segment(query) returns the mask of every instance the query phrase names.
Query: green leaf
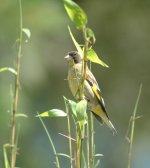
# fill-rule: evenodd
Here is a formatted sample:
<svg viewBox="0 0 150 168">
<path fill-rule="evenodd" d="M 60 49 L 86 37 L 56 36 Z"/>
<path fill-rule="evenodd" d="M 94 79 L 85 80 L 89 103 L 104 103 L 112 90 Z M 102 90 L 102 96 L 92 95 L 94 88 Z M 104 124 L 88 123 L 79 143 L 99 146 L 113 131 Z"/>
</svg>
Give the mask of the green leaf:
<svg viewBox="0 0 150 168">
<path fill-rule="evenodd" d="M 84 124 L 87 119 L 87 112 L 86 114 L 87 106 L 87 101 L 85 100 L 81 100 L 81 101 L 77 103 L 71 100 L 67 99 L 64 97 L 65 101 L 67 101 L 68 102 L 71 109 L 71 111 L 73 114 L 74 117 L 75 115 L 75 119 L 77 122 L 81 121 L 79 122 L 83 121 Z"/>
<path fill-rule="evenodd" d="M 17 75 L 17 72 L 12 68 L 8 67 L 4 67 L 0 69 L 0 72 L 7 71 L 8 71 L 16 75 Z"/>
<path fill-rule="evenodd" d="M 74 117 L 75 115 L 75 120 L 77 118 L 76 109 L 76 107 L 77 103 L 71 100 L 70 100 L 63 96 L 65 103 L 66 106 L 66 102 L 68 104 L 70 108 L 73 115 Z"/>
<path fill-rule="evenodd" d="M 96 63 L 108 68 L 109 66 L 106 64 L 101 60 L 99 58 L 95 51 L 93 49 L 89 49 L 87 52 L 87 59 L 91 61 L 92 62 Z"/>
<path fill-rule="evenodd" d="M 74 116 L 77 117 L 76 109 L 77 103 L 71 100 L 68 100 L 71 110 Z"/>
<path fill-rule="evenodd" d="M 44 112 L 40 114 L 36 115 L 36 117 L 64 117 L 68 115 L 63 111 L 58 109 L 51 109 L 51 110 Z"/>
<path fill-rule="evenodd" d="M 78 43 L 75 39 L 73 35 L 69 26 L 68 25 L 68 29 L 73 42 L 77 50 L 81 57 L 83 57 L 83 53 L 82 49 Z"/>
<path fill-rule="evenodd" d="M 77 121 L 86 121 L 87 119 L 87 112 L 86 114 L 87 106 L 87 101 L 85 100 L 81 100 L 81 101 L 77 103 L 76 108 L 77 117 Z"/>
<path fill-rule="evenodd" d="M 87 21 L 87 17 L 84 11 L 82 11 L 84 10 L 80 8 L 78 4 L 77 4 L 71 0 L 64 0 L 64 6 L 68 14 L 68 15 L 75 25 L 77 29 L 82 29 L 86 27 Z"/>
</svg>

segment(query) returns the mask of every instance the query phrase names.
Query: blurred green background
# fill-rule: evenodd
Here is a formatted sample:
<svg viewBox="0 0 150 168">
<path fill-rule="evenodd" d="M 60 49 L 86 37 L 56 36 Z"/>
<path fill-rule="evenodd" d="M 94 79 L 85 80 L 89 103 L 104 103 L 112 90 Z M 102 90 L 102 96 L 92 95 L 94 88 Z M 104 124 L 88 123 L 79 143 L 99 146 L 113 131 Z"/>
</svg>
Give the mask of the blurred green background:
<svg viewBox="0 0 150 168">
<path fill-rule="evenodd" d="M 150 0 L 98 0 L 83 0 L 81 1 L 76 1 L 85 11 L 88 15 L 89 27 L 93 29 L 97 40 L 94 48 L 100 58 L 111 67 L 108 69 L 92 63 L 92 70 L 96 77 L 100 85 L 109 115 L 118 132 L 117 136 L 113 136 L 106 126 L 100 126 L 95 120 L 96 152 L 105 155 L 101 159 L 101 168 L 123 168 L 127 167 L 127 162 L 128 144 L 125 139 L 126 132 L 128 127 L 129 120 L 134 107 L 137 96 L 140 83 L 143 83 L 143 89 L 137 113 L 143 117 L 136 121 L 135 136 L 133 150 L 132 168 L 147 168 L 150 164 L 150 124 L 149 120 L 150 116 L 149 109 L 150 91 L 149 87 L 150 79 Z M 73 100 L 68 87 L 66 79 L 67 73 L 67 64 L 64 59 L 67 52 L 75 49 L 68 32 L 67 26 L 70 25 L 77 40 L 82 43 L 82 37 L 80 32 L 76 30 L 67 15 L 63 6 L 63 2 L 58 0 L 28 0 L 22 1 L 23 15 L 23 27 L 31 29 L 31 37 L 28 43 L 23 42 L 23 55 L 21 59 L 21 72 L 20 76 L 21 86 L 18 112 L 27 114 L 29 118 L 19 118 L 17 120 L 20 125 L 19 146 L 17 161 L 17 166 L 24 168 L 42 168 L 55 167 L 54 163 L 54 157 L 46 135 L 42 126 L 38 118 L 34 118 L 37 112 L 42 112 L 54 108 L 65 110 L 63 99 L 63 95 Z M 5 67 L 15 67 L 15 60 L 17 52 L 16 47 L 16 43 L 19 33 L 19 9 L 17 0 L 1 0 L 0 11 L 0 68 Z M 14 81 L 14 76 L 8 72 L 0 73 L 0 111 L 1 115 L 0 120 L 0 167 L 4 167 L 2 150 L 3 144 L 8 143 L 10 139 L 10 119 L 11 97 L 11 88 Z M 62 153 L 69 153 L 67 139 L 58 135 L 59 132 L 67 134 L 67 122 L 65 118 L 49 119 L 44 120 L 55 144 L 57 152 Z M 60 156 L 60 163 L 62 168 L 69 168 L 69 160 Z M 24 42 L 26 38 L 24 35 Z"/>
</svg>

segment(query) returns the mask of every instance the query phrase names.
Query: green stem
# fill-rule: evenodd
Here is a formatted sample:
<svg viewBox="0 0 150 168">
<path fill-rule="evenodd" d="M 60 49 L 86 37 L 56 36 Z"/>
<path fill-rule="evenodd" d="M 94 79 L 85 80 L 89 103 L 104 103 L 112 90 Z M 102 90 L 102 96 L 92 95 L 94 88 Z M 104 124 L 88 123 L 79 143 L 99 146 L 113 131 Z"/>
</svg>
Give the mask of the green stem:
<svg viewBox="0 0 150 168">
<path fill-rule="evenodd" d="M 83 67 L 82 72 L 82 78 L 81 83 L 80 96 L 81 101 L 82 100 L 84 96 L 84 83 L 86 76 L 87 62 L 87 56 L 88 44 L 89 42 L 87 37 L 86 28 L 85 28 L 81 31 L 83 31 L 84 44 L 83 55 L 83 65 L 82 69 Z"/>
<path fill-rule="evenodd" d="M 16 74 L 15 84 L 15 88 L 13 101 L 13 105 L 11 121 L 11 147 L 12 145 L 11 150 L 11 168 L 14 168 L 15 167 L 16 157 L 16 148 L 17 148 L 15 144 L 15 140 L 16 128 L 16 118 L 15 116 L 17 112 L 18 105 L 19 89 L 19 81 L 20 65 L 20 60 L 22 48 L 21 43 L 22 45 L 22 9 L 21 0 L 19 0 L 19 7 L 20 23 L 20 29 L 19 42 L 17 58 L 16 63 L 17 67 L 16 68 L 17 76 Z"/>
<path fill-rule="evenodd" d="M 86 78 L 87 64 L 87 54 L 89 42 L 87 35 L 86 28 L 85 28 L 81 31 L 83 31 L 84 44 L 83 55 L 83 60 L 82 73 L 81 86 L 78 88 L 80 88 L 79 91 L 79 98 L 80 100 L 84 99 L 84 82 Z M 77 123 L 76 132 L 76 146 L 77 150 L 76 148 L 75 152 L 76 150 L 75 159 L 76 168 L 81 168 L 82 162 L 82 154 L 83 146 L 82 148 L 83 144 L 83 140 L 82 131 L 84 130 L 80 130 L 80 127 Z"/>
<path fill-rule="evenodd" d="M 131 164 L 132 154 L 133 142 L 134 136 L 135 124 L 137 109 L 138 105 L 141 93 L 142 89 L 142 83 L 140 86 L 138 95 L 134 109 L 133 114 L 131 117 L 131 123 L 132 121 L 131 126 L 130 139 L 129 146 L 128 161 L 128 168 L 131 168 Z"/>
<path fill-rule="evenodd" d="M 87 166 L 88 164 L 87 168 L 90 168 L 90 145 L 89 138 L 90 140 L 89 135 L 89 123 L 87 123 L 87 131 L 86 129 L 87 133 L 87 145 L 86 143 L 87 147 Z"/>
<path fill-rule="evenodd" d="M 67 120 L 68 130 L 69 144 L 70 160 L 70 168 L 73 168 L 72 161 L 72 149 L 71 136 L 71 131 L 70 120 L 68 108 L 68 104 L 67 104 L 65 99 L 65 104 L 67 116 Z"/>
<path fill-rule="evenodd" d="M 41 117 L 39 117 L 40 120 L 47 135 L 50 143 L 52 147 L 54 155 L 55 155 L 56 163 L 56 167 L 59 168 L 60 168 L 59 160 L 57 155 L 55 147 L 49 132 L 48 133 L 48 128 L 47 130 L 46 126 L 43 121 Z"/>
<path fill-rule="evenodd" d="M 82 133 L 83 129 L 81 128 L 80 127 L 79 123 L 77 123 L 76 130 L 76 144 L 75 148 L 76 146 L 75 151 L 75 167 L 77 168 L 81 168 L 82 166 L 82 161 L 83 147 L 83 140 Z"/>
<path fill-rule="evenodd" d="M 87 168 L 86 158 L 85 157 L 84 152 L 83 150 L 82 155 L 84 166 L 84 168 Z"/>
<path fill-rule="evenodd" d="M 94 160 L 95 162 L 95 150 L 94 137 L 94 122 L 93 115 L 94 114 L 90 113 L 91 127 L 91 156 L 92 154 L 91 158 L 92 164 L 92 168 L 94 168 L 95 164 Z"/>
<path fill-rule="evenodd" d="M 82 167 L 82 159 L 83 147 L 83 140 L 84 139 L 80 138 L 80 168 Z"/>
<path fill-rule="evenodd" d="M 80 168 L 80 155 L 79 157 L 80 151 L 79 153 L 80 149 L 80 144 L 79 131 L 79 126 L 77 122 L 76 129 L 76 137 L 75 150 L 75 168 Z"/>
</svg>

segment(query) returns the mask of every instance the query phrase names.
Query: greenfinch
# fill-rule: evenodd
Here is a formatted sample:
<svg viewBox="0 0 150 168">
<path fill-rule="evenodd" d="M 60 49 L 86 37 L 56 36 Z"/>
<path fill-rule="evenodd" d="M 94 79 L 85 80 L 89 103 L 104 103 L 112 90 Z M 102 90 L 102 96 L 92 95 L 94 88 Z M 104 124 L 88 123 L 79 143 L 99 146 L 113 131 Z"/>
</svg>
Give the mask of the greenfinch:
<svg viewBox="0 0 150 168">
<path fill-rule="evenodd" d="M 98 84 L 94 76 L 87 66 L 86 69 L 84 84 L 84 99 L 86 99 L 91 112 L 93 113 L 97 120 L 101 123 L 105 122 L 107 126 L 111 129 L 113 133 L 116 133 L 116 130 L 112 123 L 109 119 L 108 115 L 106 111 L 104 101 L 101 95 L 101 92 Z M 76 100 L 82 99 L 80 97 L 79 91 L 80 92 L 83 81 L 83 61 L 81 58 L 81 57 L 77 51 L 71 51 L 73 52 L 69 52 L 67 56 L 65 56 L 65 58 L 68 62 L 68 75 L 67 80 L 68 78 L 69 87 L 72 93 Z"/>
</svg>

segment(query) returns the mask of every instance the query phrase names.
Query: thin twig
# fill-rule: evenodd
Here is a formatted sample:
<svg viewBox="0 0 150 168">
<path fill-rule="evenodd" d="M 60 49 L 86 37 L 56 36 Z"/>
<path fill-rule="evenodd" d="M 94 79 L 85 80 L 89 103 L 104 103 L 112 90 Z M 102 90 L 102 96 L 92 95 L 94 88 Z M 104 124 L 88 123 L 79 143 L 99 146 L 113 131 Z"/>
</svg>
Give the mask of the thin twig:
<svg viewBox="0 0 150 168">
<path fill-rule="evenodd" d="M 15 81 L 15 88 L 13 102 L 12 116 L 11 121 L 11 147 L 12 145 L 11 152 L 11 168 L 14 168 L 15 167 L 16 157 L 16 148 L 17 148 L 15 144 L 15 138 L 16 134 L 15 136 L 16 128 L 16 118 L 15 116 L 17 112 L 18 105 L 19 89 L 19 81 L 20 65 L 20 60 L 22 49 L 22 44 L 21 46 L 22 42 L 22 9 L 21 0 L 19 0 L 19 7 L 20 23 L 20 30 L 19 41 L 18 52 L 16 60 L 16 71 L 17 73 Z"/>
<path fill-rule="evenodd" d="M 57 133 L 60 135 L 67 138 L 68 139 L 69 139 L 75 142 L 76 140 L 73 138 L 61 133 Z"/>
<path fill-rule="evenodd" d="M 128 168 L 131 168 L 131 163 L 132 155 L 133 141 L 134 136 L 135 124 L 137 109 L 138 105 L 142 89 L 142 85 L 141 83 L 139 90 L 139 91 L 135 105 L 134 109 L 133 114 L 131 117 L 132 123 L 131 124 L 130 137 L 129 141 L 130 139 L 129 143 L 129 147 L 128 160 Z"/>
<path fill-rule="evenodd" d="M 59 168 L 60 168 L 60 166 L 58 156 L 56 152 L 56 150 L 53 142 L 49 132 L 48 131 L 48 130 L 41 117 L 39 117 L 40 120 L 47 135 L 50 143 L 52 147 L 54 155 L 55 155 L 56 163 L 56 167 Z"/>
</svg>

